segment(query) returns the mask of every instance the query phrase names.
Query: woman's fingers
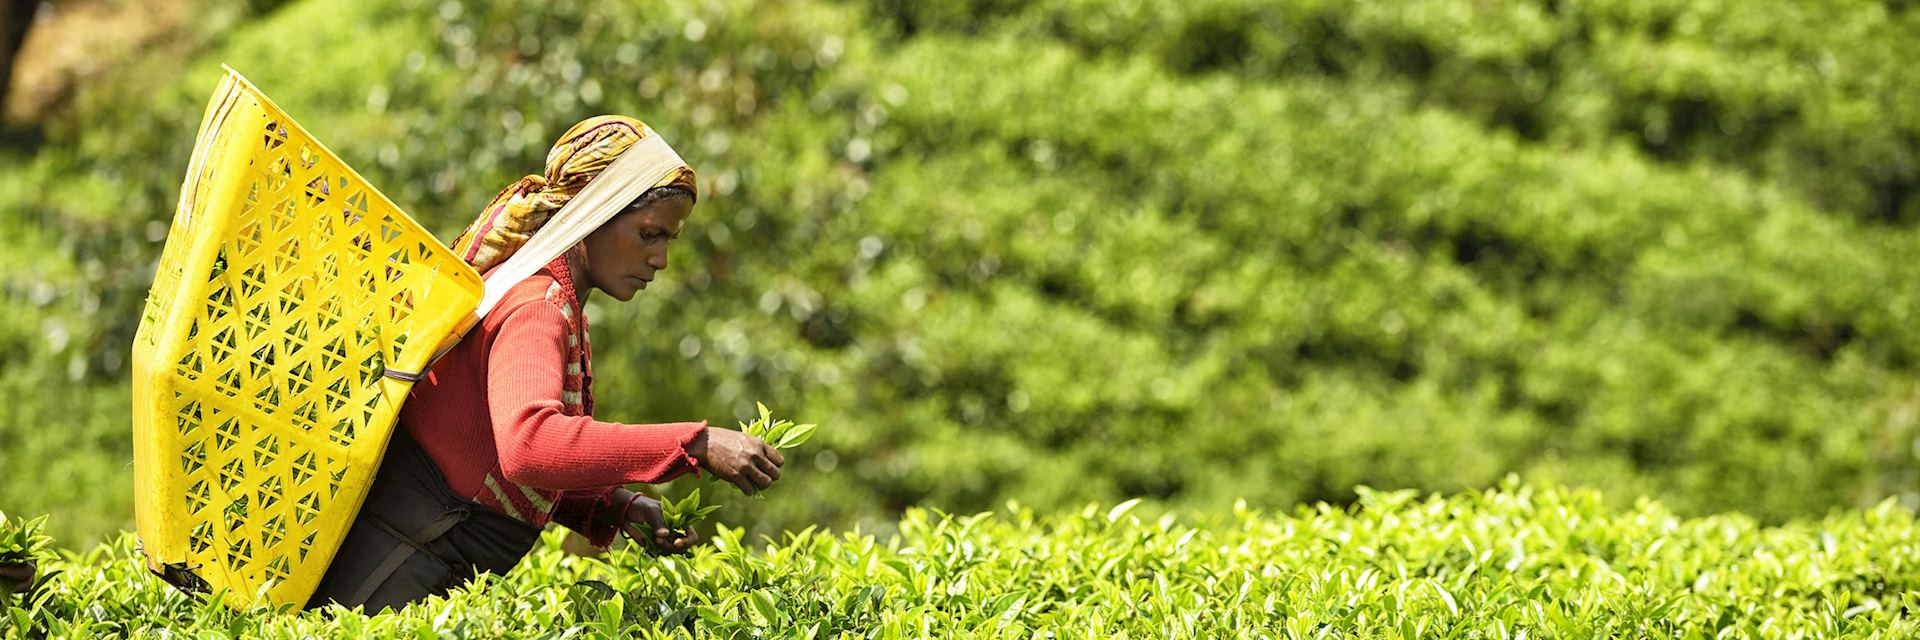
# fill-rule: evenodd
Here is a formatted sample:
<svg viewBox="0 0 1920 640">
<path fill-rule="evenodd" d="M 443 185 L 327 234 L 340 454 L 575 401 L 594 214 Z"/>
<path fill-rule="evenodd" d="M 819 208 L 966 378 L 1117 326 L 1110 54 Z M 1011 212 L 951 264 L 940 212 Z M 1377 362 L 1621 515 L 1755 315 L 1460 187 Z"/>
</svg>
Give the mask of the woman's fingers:
<svg viewBox="0 0 1920 640">
<path fill-rule="evenodd" d="M 708 454 L 713 462 L 709 465 L 718 475 L 737 486 L 744 494 L 751 495 L 767 488 L 780 477 L 780 467 L 784 462 L 784 457 L 773 447 L 750 435 L 733 431 L 720 430 L 709 432 Z"/>
<path fill-rule="evenodd" d="M 675 554 L 683 553 L 700 543 L 700 538 L 696 532 L 691 529 L 680 536 L 672 538 L 670 541 L 663 542 L 661 546 L 663 550 Z"/>
<path fill-rule="evenodd" d="M 696 531 L 689 530 L 685 535 L 674 541 L 675 550 L 684 551 L 700 543 L 700 538 Z"/>
<path fill-rule="evenodd" d="M 623 532 L 632 540 L 636 542 L 643 542 L 652 546 L 657 549 L 662 548 L 658 541 L 655 537 L 646 535 L 645 532 L 633 523 L 629 522 L 622 525 Z"/>
<path fill-rule="evenodd" d="M 770 459 L 764 458 L 755 458 L 755 464 L 759 471 L 768 477 L 770 483 L 779 479 L 781 475 L 779 465 Z"/>
<path fill-rule="evenodd" d="M 642 514 L 642 518 L 646 524 L 657 532 L 664 531 L 668 529 L 662 509 L 656 504 L 641 507 Z"/>
<path fill-rule="evenodd" d="M 742 472 L 727 478 L 727 480 L 739 488 L 743 494 L 750 495 L 754 494 L 756 490 L 754 483 L 748 478 L 746 473 Z"/>
<path fill-rule="evenodd" d="M 744 475 L 750 480 L 757 489 L 764 489 L 768 487 L 772 484 L 773 480 L 769 475 L 756 466 L 752 466 L 747 469 Z"/>
</svg>

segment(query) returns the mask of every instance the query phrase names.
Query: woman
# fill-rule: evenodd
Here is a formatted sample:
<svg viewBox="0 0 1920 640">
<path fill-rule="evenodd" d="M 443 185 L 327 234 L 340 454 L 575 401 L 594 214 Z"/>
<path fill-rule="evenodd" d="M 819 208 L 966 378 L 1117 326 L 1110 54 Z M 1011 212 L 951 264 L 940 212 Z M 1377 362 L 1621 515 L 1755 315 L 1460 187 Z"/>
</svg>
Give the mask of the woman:
<svg viewBox="0 0 1920 640">
<path fill-rule="evenodd" d="M 703 422 L 622 425 L 593 419 L 591 356 L 582 302 L 594 289 L 627 302 L 667 267 L 667 250 L 697 199 L 693 171 L 681 164 L 566 253 L 508 291 L 498 305 L 418 382 L 401 412 L 390 448 L 362 509 L 308 607 L 334 602 L 372 612 L 441 594 L 483 572 L 505 573 L 529 550 L 549 522 L 572 528 L 603 548 L 622 530 L 664 552 L 684 551 L 698 540 L 666 528 L 658 501 L 623 488 L 631 483 L 660 483 L 701 467 L 751 494 L 778 480 L 783 457 L 766 443 L 738 431 L 710 428 Z M 576 124 L 550 150 L 543 175 L 528 175 L 500 192 L 452 248 L 484 275 L 504 262 L 621 154 L 653 132 L 631 117 L 601 116 Z"/>
</svg>

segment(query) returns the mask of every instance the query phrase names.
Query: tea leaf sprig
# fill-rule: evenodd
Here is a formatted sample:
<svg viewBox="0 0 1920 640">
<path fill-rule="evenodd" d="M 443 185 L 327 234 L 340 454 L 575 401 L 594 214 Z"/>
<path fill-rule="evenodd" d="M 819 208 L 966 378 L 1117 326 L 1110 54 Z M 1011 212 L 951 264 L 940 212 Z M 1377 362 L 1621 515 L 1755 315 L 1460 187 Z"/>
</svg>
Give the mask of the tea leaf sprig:
<svg viewBox="0 0 1920 640">
<path fill-rule="evenodd" d="M 799 424 L 783 419 L 775 419 L 768 408 L 762 403 L 756 403 L 758 414 L 756 419 L 750 422 L 741 422 L 739 430 L 760 439 L 779 451 L 795 448 L 809 440 L 815 432 L 817 424 Z M 686 496 L 678 500 L 662 500 L 661 506 L 664 518 L 669 528 L 677 532 L 685 532 L 718 509 L 721 505 L 703 505 L 701 497 L 701 488 L 697 487 Z M 756 493 L 755 497 L 763 497 L 764 493 Z"/>
<path fill-rule="evenodd" d="M 37 559 L 51 545 L 51 538 L 43 532 L 48 516 L 44 515 L 29 519 L 11 519 L 4 512 L 0 512 L 0 563 L 25 562 Z"/>
</svg>

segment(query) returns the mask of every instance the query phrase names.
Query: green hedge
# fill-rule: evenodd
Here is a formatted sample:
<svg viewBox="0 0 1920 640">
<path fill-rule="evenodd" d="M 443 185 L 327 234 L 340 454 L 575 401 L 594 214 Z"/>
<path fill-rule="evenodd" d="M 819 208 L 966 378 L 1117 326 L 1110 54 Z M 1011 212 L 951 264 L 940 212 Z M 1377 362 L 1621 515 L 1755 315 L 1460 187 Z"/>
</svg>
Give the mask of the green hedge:
<svg viewBox="0 0 1920 640">
<path fill-rule="evenodd" d="M 911 509 L 889 537 L 807 528 L 750 545 L 739 529 L 728 529 L 688 558 L 654 559 L 625 549 L 597 559 L 566 556 L 553 535 L 514 571 L 396 613 L 365 617 L 335 608 L 291 616 L 198 603 L 145 575 L 126 538 L 49 564 L 59 574 L 0 621 L 16 635 L 221 635 L 252 637 L 870 637 L 1035 636 L 1497 638 L 1669 637 L 1673 638 L 1908 637 L 1920 630 L 1920 556 L 1914 512 L 1888 505 L 1766 528 L 1743 516 L 1680 517 L 1653 501 L 1614 511 L 1592 492 L 1505 486 L 1446 498 L 1361 489 L 1358 505 L 1345 509 L 1320 504 L 1281 514 L 1242 509 L 1195 521 L 1129 503 L 1048 514 L 1021 507 L 963 517 Z"/>
<path fill-rule="evenodd" d="M 1794 189 L 1825 209 L 1908 227 L 1920 221 L 1920 77 L 1908 61 L 1920 56 L 1920 14 L 1903 3 L 1872 0 L 1814 3 L 1773 0 L 1746 2 L 1575 0 L 1481 3 L 1453 0 L 1376 3 L 1348 0 L 1149 0 L 1116 4 L 1094 0 L 900 2 L 877 0 L 867 3 L 893 34 L 1002 33 L 1032 40 L 1058 40 L 1098 56 L 1141 56 L 1182 74 L 1228 73 L 1254 82 L 1283 84 L 1302 78 L 1324 77 L 1404 91 L 1421 104 L 1437 106 L 1532 140 L 1584 146 L 1620 140 L 1658 160 L 1682 164 L 1701 161 L 1737 168 Z"/>
</svg>

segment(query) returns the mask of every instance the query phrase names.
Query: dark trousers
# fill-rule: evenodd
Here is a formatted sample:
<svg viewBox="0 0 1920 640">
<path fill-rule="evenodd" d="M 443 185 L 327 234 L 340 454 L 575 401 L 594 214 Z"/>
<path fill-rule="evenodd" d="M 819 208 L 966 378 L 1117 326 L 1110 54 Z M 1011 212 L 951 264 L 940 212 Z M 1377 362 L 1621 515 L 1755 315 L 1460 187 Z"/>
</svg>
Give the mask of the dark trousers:
<svg viewBox="0 0 1920 640">
<path fill-rule="evenodd" d="M 396 426 L 388 451 L 361 510 L 307 608 L 317 608 L 333 601 L 348 607 L 363 606 L 369 615 L 389 607 L 396 609 L 430 596 L 443 594 L 483 572 L 501 574 L 511 569 L 537 542 L 541 529 L 452 493 L 436 465 L 401 426 Z"/>
</svg>

